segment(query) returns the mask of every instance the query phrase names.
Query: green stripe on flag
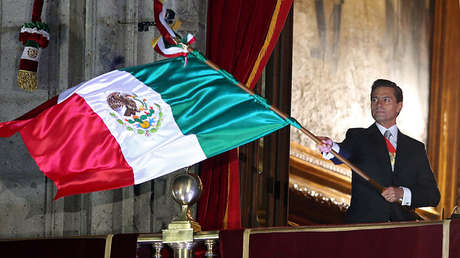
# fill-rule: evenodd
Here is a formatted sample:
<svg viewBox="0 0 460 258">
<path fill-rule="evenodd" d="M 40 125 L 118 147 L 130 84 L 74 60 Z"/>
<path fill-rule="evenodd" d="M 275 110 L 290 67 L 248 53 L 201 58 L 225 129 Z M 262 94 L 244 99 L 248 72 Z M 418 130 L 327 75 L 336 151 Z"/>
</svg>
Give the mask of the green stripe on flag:
<svg viewBox="0 0 460 258">
<path fill-rule="evenodd" d="M 241 89 L 230 80 L 204 63 L 189 55 L 188 62 L 184 67 L 184 58 L 180 57 L 172 59 L 168 59 L 153 63 L 139 66 L 126 68 L 122 70 L 130 73 L 145 84 L 161 95 L 163 100 L 171 106 L 174 118 L 184 135 L 195 133 L 206 156 L 210 157 L 254 140 L 288 125 L 288 122 L 262 104 L 256 101 L 256 97 L 252 96 Z"/>
</svg>

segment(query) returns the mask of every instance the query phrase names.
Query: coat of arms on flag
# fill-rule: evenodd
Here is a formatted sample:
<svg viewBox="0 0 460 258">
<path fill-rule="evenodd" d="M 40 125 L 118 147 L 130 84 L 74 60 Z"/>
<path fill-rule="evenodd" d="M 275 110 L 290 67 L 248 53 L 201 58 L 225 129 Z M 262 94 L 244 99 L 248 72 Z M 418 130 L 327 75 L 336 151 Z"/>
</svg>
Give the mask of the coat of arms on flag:
<svg viewBox="0 0 460 258">
<path fill-rule="evenodd" d="M 161 111 L 161 106 L 156 103 L 149 105 L 149 101 L 145 98 L 142 98 L 132 93 L 113 92 L 107 98 L 107 102 L 109 106 L 114 112 L 110 112 L 110 114 L 118 123 L 126 128 L 126 130 L 131 131 L 138 134 L 142 134 L 146 136 L 149 136 L 157 131 L 161 125 L 161 121 L 163 114 Z"/>
</svg>

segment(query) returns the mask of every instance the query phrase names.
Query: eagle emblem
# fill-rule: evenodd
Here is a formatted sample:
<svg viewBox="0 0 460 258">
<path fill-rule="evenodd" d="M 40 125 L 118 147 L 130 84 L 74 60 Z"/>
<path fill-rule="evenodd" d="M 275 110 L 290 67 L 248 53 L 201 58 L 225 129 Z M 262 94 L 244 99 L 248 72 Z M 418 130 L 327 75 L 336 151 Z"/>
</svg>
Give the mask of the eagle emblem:
<svg viewBox="0 0 460 258">
<path fill-rule="evenodd" d="M 133 93 L 129 93 L 113 92 L 107 96 L 107 102 L 112 111 L 110 114 L 118 123 L 126 128 L 126 130 L 142 135 L 149 136 L 160 128 L 163 115 L 160 105 L 155 103 L 152 105 L 147 104 L 147 99 L 142 99 Z"/>
<path fill-rule="evenodd" d="M 27 50 L 27 55 L 31 58 L 36 59 L 38 56 L 38 49 L 30 47 Z"/>
</svg>

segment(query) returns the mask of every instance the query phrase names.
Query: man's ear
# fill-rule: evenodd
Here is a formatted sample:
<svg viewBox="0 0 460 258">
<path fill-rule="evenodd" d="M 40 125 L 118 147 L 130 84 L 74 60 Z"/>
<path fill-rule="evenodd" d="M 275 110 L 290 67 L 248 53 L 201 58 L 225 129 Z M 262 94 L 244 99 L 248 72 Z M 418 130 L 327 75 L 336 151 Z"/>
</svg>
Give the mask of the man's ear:
<svg viewBox="0 0 460 258">
<path fill-rule="evenodd" d="M 403 101 L 401 101 L 396 105 L 398 105 L 397 110 L 398 110 L 397 114 L 398 112 L 398 116 L 399 114 L 402 109 L 403 105 Z"/>
</svg>

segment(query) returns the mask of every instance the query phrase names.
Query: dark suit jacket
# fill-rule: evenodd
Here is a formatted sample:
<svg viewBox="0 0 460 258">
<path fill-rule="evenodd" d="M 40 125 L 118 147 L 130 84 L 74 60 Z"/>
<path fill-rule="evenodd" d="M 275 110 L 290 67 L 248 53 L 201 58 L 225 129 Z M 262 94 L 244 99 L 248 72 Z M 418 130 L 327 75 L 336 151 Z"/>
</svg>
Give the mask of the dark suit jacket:
<svg viewBox="0 0 460 258">
<path fill-rule="evenodd" d="M 375 123 L 368 128 L 354 128 L 348 130 L 344 141 L 340 145 L 340 153 L 361 169 L 370 177 L 385 187 L 392 186 L 403 186 L 410 189 L 412 195 L 411 208 L 430 206 L 436 206 L 440 199 L 440 194 L 427 157 L 424 144 L 403 134 L 398 130 L 396 159 L 393 172 L 384 138 Z M 376 222 L 397 221 L 414 220 L 415 218 L 397 204 L 387 202 L 376 189 L 354 172 L 352 178 L 352 194 L 351 203 L 345 218 L 345 223 Z"/>
</svg>

